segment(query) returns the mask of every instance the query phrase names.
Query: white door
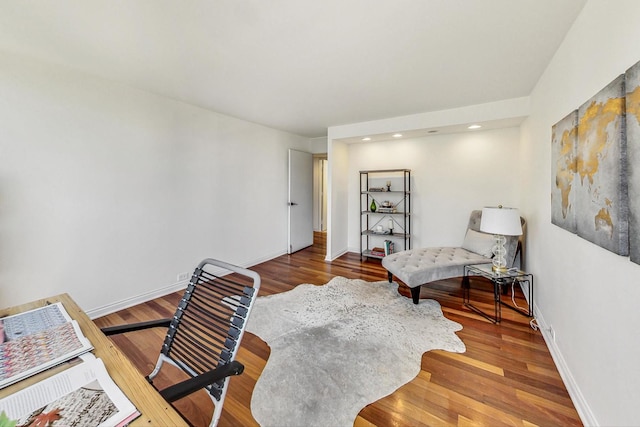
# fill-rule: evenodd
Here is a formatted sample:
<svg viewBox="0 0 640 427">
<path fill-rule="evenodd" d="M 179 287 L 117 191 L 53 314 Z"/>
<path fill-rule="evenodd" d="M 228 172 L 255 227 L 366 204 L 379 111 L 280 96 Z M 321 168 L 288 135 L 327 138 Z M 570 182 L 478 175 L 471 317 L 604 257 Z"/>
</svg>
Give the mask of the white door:
<svg viewBox="0 0 640 427">
<path fill-rule="evenodd" d="M 288 253 L 292 253 L 312 245 L 313 242 L 313 154 L 289 149 L 289 171 L 288 220 L 289 224 L 288 231 Z"/>
</svg>

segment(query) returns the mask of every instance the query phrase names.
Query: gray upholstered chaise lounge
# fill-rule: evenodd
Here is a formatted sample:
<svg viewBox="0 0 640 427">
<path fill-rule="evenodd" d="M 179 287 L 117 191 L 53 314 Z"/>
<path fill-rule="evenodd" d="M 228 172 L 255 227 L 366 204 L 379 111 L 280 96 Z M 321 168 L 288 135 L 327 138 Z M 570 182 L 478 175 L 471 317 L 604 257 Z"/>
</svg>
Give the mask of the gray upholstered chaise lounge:
<svg viewBox="0 0 640 427">
<path fill-rule="evenodd" d="M 388 272 L 388 281 L 392 282 L 393 276 L 410 288 L 414 304 L 418 304 L 421 286 L 438 280 L 464 276 L 464 265 L 491 263 L 493 241 L 493 236 L 479 232 L 482 210 L 475 210 L 471 213 L 464 241 L 461 247 L 437 247 L 414 249 L 394 253 L 383 258 L 382 265 Z M 521 218 L 523 229 L 523 236 L 506 236 L 507 241 L 505 245 L 507 265 L 511 267 L 516 263 L 519 267 L 521 264 L 520 259 L 516 260 L 516 255 L 522 251 L 525 233 L 525 220 Z"/>
</svg>

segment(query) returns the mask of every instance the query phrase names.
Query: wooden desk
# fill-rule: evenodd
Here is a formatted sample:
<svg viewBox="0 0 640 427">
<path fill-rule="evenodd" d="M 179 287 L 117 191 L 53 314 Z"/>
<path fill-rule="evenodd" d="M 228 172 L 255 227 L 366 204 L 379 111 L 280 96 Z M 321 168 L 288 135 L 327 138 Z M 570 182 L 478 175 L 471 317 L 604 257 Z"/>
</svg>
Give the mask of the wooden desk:
<svg viewBox="0 0 640 427">
<path fill-rule="evenodd" d="M 137 408 L 142 415 L 132 422 L 130 426 L 187 426 L 186 422 L 159 394 L 146 380 L 125 355 L 112 343 L 67 294 L 60 295 L 5 309 L 0 309 L 0 318 L 44 306 L 50 303 L 61 302 L 71 317 L 77 321 L 83 333 L 87 337 L 94 347 L 93 354 L 102 360 L 110 376 Z M 0 390 L 0 399 L 21 389 L 65 369 L 70 364 L 64 364 L 58 367 L 53 368 Z"/>
</svg>

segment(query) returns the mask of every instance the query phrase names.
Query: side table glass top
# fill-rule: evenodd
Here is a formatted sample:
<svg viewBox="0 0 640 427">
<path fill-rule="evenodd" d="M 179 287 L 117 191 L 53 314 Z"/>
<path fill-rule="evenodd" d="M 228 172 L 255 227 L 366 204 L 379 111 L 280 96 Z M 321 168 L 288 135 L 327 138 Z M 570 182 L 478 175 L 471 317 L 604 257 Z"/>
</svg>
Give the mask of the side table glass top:
<svg viewBox="0 0 640 427">
<path fill-rule="evenodd" d="M 493 271 L 492 264 L 475 264 L 467 266 L 470 271 L 475 271 L 486 277 L 495 279 L 521 277 L 529 274 L 519 269 L 510 269 L 503 272 Z"/>
</svg>

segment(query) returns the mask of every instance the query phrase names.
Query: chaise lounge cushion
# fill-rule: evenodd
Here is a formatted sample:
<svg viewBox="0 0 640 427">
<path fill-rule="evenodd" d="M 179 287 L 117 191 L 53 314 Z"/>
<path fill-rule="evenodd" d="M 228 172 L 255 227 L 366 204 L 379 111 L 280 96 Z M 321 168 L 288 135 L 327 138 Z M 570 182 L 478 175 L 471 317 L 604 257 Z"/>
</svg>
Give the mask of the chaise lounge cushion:
<svg viewBox="0 0 640 427">
<path fill-rule="evenodd" d="M 462 276 L 464 266 L 471 264 L 491 263 L 492 259 L 460 247 L 431 247 L 398 252 L 384 257 L 382 261 L 383 267 L 394 275 L 405 284 L 411 288 L 434 281 L 454 277 Z"/>
<path fill-rule="evenodd" d="M 479 232 L 469 228 L 466 233 L 462 246 L 462 248 L 480 255 L 490 258 L 494 255 L 492 249 L 495 244 L 495 239 L 493 235 Z"/>
</svg>

